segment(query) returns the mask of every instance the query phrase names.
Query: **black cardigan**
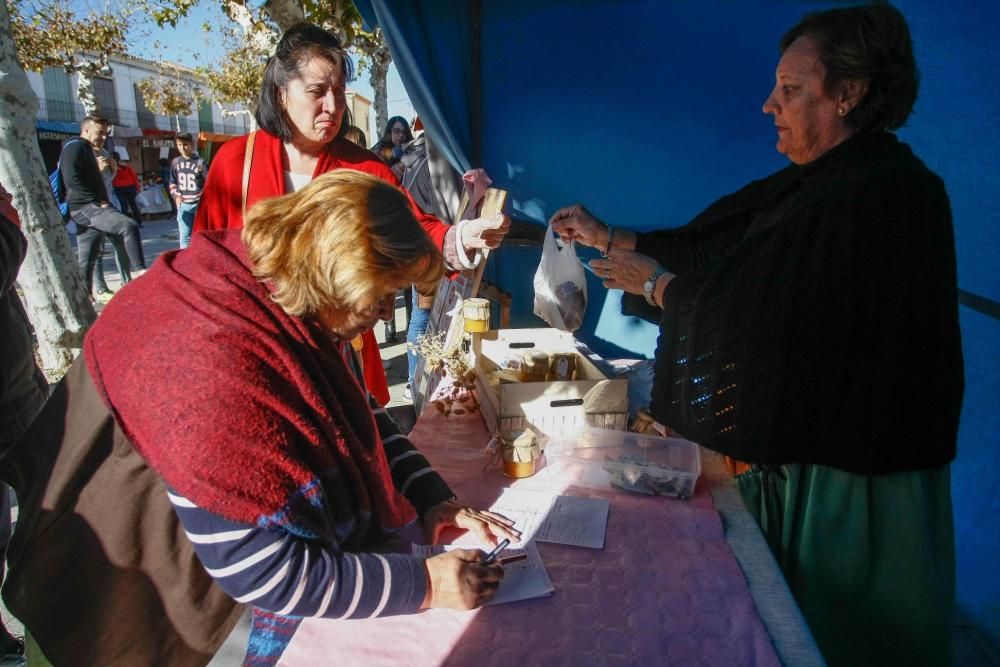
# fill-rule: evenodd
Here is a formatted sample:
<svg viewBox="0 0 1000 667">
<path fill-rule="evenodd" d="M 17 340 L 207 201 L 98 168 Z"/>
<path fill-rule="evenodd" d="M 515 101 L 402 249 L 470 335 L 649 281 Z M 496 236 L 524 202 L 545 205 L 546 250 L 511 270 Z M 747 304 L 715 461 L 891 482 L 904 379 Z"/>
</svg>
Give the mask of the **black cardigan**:
<svg viewBox="0 0 1000 667">
<path fill-rule="evenodd" d="M 637 246 L 677 274 L 665 290 L 663 312 L 650 309 L 639 296 L 626 295 L 623 312 L 660 320 L 651 408 L 655 418 L 707 447 L 746 462 L 762 464 L 814 463 L 862 474 L 880 474 L 938 466 L 953 460 L 964 384 L 959 330 L 954 242 L 949 202 L 942 182 L 892 134 L 856 135 L 807 165 L 788 167 L 719 200 L 682 228 L 639 235 Z"/>
</svg>

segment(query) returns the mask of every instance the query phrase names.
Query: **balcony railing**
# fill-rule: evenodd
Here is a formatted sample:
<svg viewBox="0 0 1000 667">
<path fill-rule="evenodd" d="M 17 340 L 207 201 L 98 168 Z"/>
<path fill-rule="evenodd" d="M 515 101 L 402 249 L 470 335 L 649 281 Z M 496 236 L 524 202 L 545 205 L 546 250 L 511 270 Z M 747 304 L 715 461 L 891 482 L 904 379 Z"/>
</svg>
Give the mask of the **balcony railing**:
<svg viewBox="0 0 1000 667">
<path fill-rule="evenodd" d="M 177 121 L 174 116 L 167 116 L 144 112 L 101 108 L 101 114 L 114 124 L 126 127 L 172 131 L 177 131 Z M 37 119 L 45 121 L 80 122 L 86 116 L 83 107 L 79 102 L 65 102 L 40 98 Z M 213 122 L 214 131 L 234 135 L 240 135 L 249 132 L 248 119 L 244 116 L 233 118 L 227 118 L 224 123 Z M 199 120 L 186 117 L 179 117 L 180 132 L 196 133 L 200 130 Z"/>
</svg>

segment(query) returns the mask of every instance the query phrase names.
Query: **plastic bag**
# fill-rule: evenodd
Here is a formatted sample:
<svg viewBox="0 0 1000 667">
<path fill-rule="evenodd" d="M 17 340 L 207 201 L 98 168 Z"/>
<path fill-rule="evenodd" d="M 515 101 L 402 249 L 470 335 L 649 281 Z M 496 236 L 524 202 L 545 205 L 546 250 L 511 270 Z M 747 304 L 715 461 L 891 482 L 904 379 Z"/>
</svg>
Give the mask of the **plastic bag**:
<svg viewBox="0 0 1000 667">
<path fill-rule="evenodd" d="M 587 290 L 584 270 L 576 255 L 575 246 L 572 241 L 567 245 L 557 238 L 549 224 L 546 231 L 540 263 L 534 277 L 534 314 L 546 321 L 551 327 L 570 332 L 577 330 L 582 323 L 587 304 Z"/>
</svg>

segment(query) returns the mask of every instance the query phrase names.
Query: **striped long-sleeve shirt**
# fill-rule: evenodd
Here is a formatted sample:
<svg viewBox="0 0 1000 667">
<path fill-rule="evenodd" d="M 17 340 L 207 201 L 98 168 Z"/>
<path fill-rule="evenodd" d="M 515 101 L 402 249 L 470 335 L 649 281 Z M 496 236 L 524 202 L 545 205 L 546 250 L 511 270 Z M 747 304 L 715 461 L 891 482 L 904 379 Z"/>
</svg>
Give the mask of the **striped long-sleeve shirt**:
<svg viewBox="0 0 1000 667">
<path fill-rule="evenodd" d="M 168 496 L 200 560 L 208 572 L 227 593 L 240 602 L 283 615 L 337 618 L 362 618 L 410 613 L 418 610 L 428 590 L 422 560 L 403 554 L 345 552 L 336 544 L 310 540 L 285 531 L 230 521 L 199 507 L 170 488 Z M 449 487 L 399 429 L 389 415 L 369 396 L 391 469 L 394 486 L 412 502 L 421 516 L 432 506 L 454 496 Z"/>
</svg>

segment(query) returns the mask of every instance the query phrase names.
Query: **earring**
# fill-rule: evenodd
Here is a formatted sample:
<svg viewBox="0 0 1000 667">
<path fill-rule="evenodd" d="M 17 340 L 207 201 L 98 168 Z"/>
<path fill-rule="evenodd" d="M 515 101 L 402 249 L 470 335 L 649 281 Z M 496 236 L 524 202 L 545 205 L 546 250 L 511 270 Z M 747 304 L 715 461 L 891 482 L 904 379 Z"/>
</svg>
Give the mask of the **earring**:
<svg viewBox="0 0 1000 667">
<path fill-rule="evenodd" d="M 837 111 L 840 116 L 844 116 L 846 112 L 845 108 L 841 107 L 839 107 Z"/>
</svg>

